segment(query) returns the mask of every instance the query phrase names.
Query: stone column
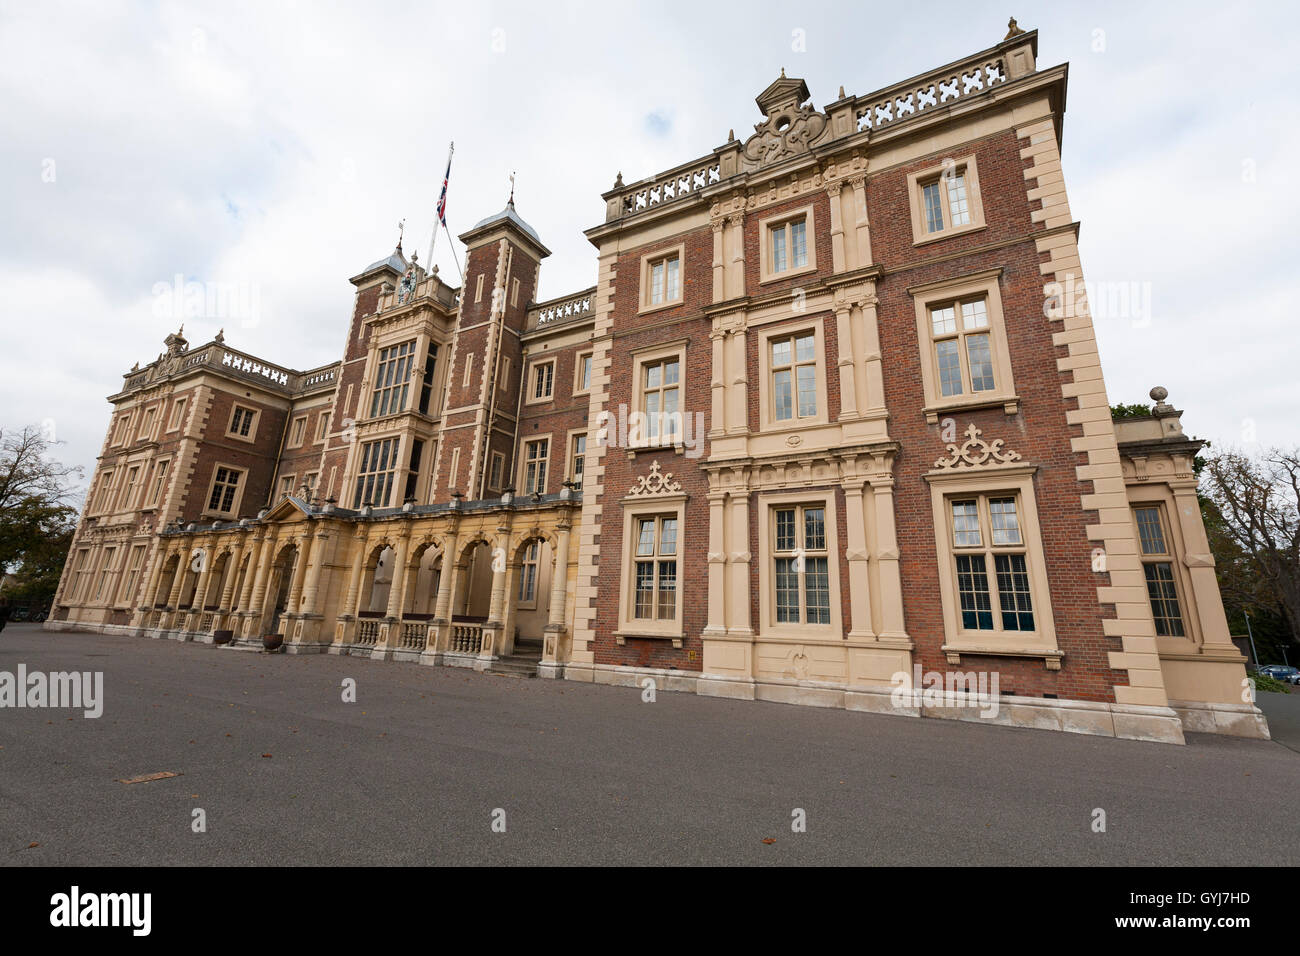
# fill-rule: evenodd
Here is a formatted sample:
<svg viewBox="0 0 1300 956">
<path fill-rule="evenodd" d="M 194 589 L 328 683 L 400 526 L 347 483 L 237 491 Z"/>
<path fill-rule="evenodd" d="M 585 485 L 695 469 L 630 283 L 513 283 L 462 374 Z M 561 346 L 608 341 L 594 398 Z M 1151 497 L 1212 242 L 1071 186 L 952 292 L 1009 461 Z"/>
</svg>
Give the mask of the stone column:
<svg viewBox="0 0 1300 956">
<path fill-rule="evenodd" d="M 753 634 L 750 609 L 752 589 L 751 585 L 750 516 L 748 484 L 731 492 L 730 498 L 731 526 L 728 538 L 729 550 L 727 554 L 729 586 L 727 633 L 731 635 L 752 639 Z"/>
<path fill-rule="evenodd" d="M 494 541 L 492 557 L 493 578 L 488 623 L 504 624 L 509 562 L 505 558 L 509 543 L 508 528 L 499 527 Z"/>
<path fill-rule="evenodd" d="M 1214 568 L 1215 564 L 1203 523 L 1194 479 L 1187 483 L 1171 484 L 1174 495 L 1174 509 L 1180 526 L 1185 552 L 1181 558 L 1191 583 L 1203 642 L 1200 649 L 1202 653 L 1237 657 L 1240 653 L 1231 639 Z M 1191 608 L 1183 607 L 1183 615 L 1187 615 Z"/>
<path fill-rule="evenodd" d="M 231 610 L 231 602 L 239 572 L 245 542 L 241 539 L 233 548 L 228 559 L 228 580 L 224 585 L 219 600 L 219 609 L 224 612 Z"/>
<path fill-rule="evenodd" d="M 557 525 L 557 538 L 554 550 L 554 564 L 548 608 L 548 629 L 564 630 L 567 617 L 567 585 L 571 528 L 570 523 L 566 520 Z"/>
<path fill-rule="evenodd" d="M 850 308 L 847 302 L 837 301 L 835 309 L 837 328 L 838 352 L 837 362 L 840 379 L 840 420 L 858 418 L 857 391 L 853 346 L 852 328 L 850 322 Z"/>
<path fill-rule="evenodd" d="M 841 193 L 844 185 L 842 181 L 836 181 L 828 184 L 825 188 L 829 201 L 830 215 L 830 230 L 833 270 L 837 273 L 847 270 L 843 233 Z"/>
<path fill-rule="evenodd" d="M 908 641 L 904 625 L 899 552 L 895 528 L 893 490 L 894 480 L 891 474 L 875 474 L 870 479 L 875 505 L 876 535 L 876 556 L 879 568 L 881 611 L 881 630 L 879 638 Z"/>
<path fill-rule="evenodd" d="M 711 436 L 724 434 L 726 430 L 726 409 L 727 387 L 725 379 L 726 359 L 725 355 L 726 345 L 726 332 L 719 329 L 711 332 L 710 337 L 712 344 L 711 405 Z"/>
<path fill-rule="evenodd" d="M 845 493 L 847 532 L 847 552 L 851 618 L 848 638 L 859 640 L 871 640 L 874 636 L 871 619 L 869 566 L 866 533 L 866 515 L 863 501 L 865 480 L 859 476 L 845 480 L 842 484 Z"/>
<path fill-rule="evenodd" d="M 390 622 L 401 617 L 403 594 L 405 590 L 408 573 L 407 564 L 407 556 L 409 548 L 410 527 L 406 526 L 398 537 L 394 552 L 393 574 L 386 612 L 386 616 Z"/>
<path fill-rule="evenodd" d="M 427 647 L 421 658 L 421 663 L 436 664 L 440 662 L 442 653 L 449 647 L 451 635 L 451 607 L 457 575 L 456 563 L 459 536 L 457 526 L 453 526 L 442 538 L 442 549 L 441 568 L 433 621 L 434 637 L 431 646 Z"/>
<path fill-rule="evenodd" d="M 299 611 L 308 563 L 313 557 L 312 539 L 313 533 L 310 524 L 297 535 L 298 543 L 298 552 L 294 568 L 285 610 L 286 615 L 296 615 Z"/>
<path fill-rule="evenodd" d="M 143 627 L 147 622 L 147 618 L 157 602 L 157 591 L 161 583 L 161 578 L 169 556 L 169 551 L 159 542 L 154 549 L 153 562 L 150 568 L 148 581 L 138 613 L 137 624 Z"/>
<path fill-rule="evenodd" d="M 259 533 L 254 536 L 249 554 L 248 566 L 241 587 L 238 603 L 238 607 L 241 613 L 246 614 L 250 612 L 253 591 L 258 571 L 258 566 L 264 546 L 264 534 Z"/>
<path fill-rule="evenodd" d="M 204 551 L 202 565 L 196 585 L 192 607 L 193 611 L 201 613 L 206 606 L 206 597 L 210 584 L 212 572 L 216 563 L 214 555 L 216 548 L 214 544 L 205 543 L 203 547 Z"/>
<path fill-rule="evenodd" d="M 176 572 L 167 600 L 167 607 L 174 610 L 179 602 L 182 588 L 189 566 L 186 560 L 188 545 L 183 545 L 178 548 L 178 560 Z"/>
<path fill-rule="evenodd" d="M 300 614 L 311 615 L 317 613 L 317 605 L 321 575 L 332 537 L 332 532 L 322 527 L 315 536 L 315 542 L 312 548 L 312 563 L 306 577 L 302 596 L 299 606 Z"/>
<path fill-rule="evenodd" d="M 709 505 L 709 536 L 707 556 L 708 564 L 708 598 L 705 636 L 723 636 L 727 631 L 726 582 L 728 562 L 726 532 L 725 524 L 727 496 L 725 491 L 708 491 L 707 498 Z"/>
<path fill-rule="evenodd" d="M 365 570 L 365 563 L 369 548 L 368 536 L 363 528 L 358 528 L 354 535 L 353 544 L 355 550 L 350 572 L 348 589 L 341 610 L 342 617 L 354 617 L 357 613 L 360 589 Z"/>
<path fill-rule="evenodd" d="M 718 302 L 726 299 L 725 278 L 724 245 L 724 233 L 725 219 L 720 217 L 711 221 L 711 226 L 713 238 L 713 301 Z"/>
<path fill-rule="evenodd" d="M 248 611 L 250 615 L 247 621 L 245 629 L 246 636 L 257 638 L 266 616 L 266 607 L 271 569 L 275 554 L 277 543 L 275 535 L 268 529 L 263 542 L 260 563 L 256 571 L 256 577 Z"/>
<path fill-rule="evenodd" d="M 731 355 L 728 365 L 730 373 L 729 406 L 727 411 L 726 428 L 727 433 L 745 433 L 748 428 L 746 330 L 742 327 L 736 327 L 730 335 Z"/>
</svg>

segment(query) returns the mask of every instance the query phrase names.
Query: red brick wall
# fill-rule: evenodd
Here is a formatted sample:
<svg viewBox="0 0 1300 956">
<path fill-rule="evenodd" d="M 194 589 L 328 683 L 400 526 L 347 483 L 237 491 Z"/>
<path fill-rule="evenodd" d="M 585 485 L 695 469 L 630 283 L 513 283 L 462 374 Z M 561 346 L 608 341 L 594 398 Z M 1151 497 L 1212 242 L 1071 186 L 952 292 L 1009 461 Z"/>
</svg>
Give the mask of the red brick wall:
<svg viewBox="0 0 1300 956">
<path fill-rule="evenodd" d="M 946 452 L 939 425 L 925 422 L 914 301 L 907 287 L 1001 266 L 1000 288 L 1015 387 L 1021 400 L 1019 414 L 1008 417 L 1000 408 L 954 414 L 958 439 L 972 421 L 987 439 L 1001 438 L 1026 461 L 1039 465 L 1034 484 L 1058 645 L 1066 654 L 1061 672 L 1048 671 L 1040 660 L 962 656 L 962 668 L 1000 671 L 1001 690 L 1024 695 L 1050 694 L 1086 700 L 1113 701 L 1112 685 L 1126 682 L 1126 673 L 1109 669 L 1106 652 L 1119 649 L 1119 640 L 1103 637 L 1101 620 L 1113 616 L 1113 606 L 1097 603 L 1096 587 L 1108 583 L 1108 576 L 1091 571 L 1092 543 L 1086 538 L 1086 525 L 1097 520 L 1096 513 L 1080 510 L 1080 496 L 1091 492 L 1091 482 L 1078 482 L 1074 470 L 1087 457 L 1070 451 L 1069 440 L 1082 432 L 1064 418 L 1076 402 L 1062 397 L 1061 388 L 1073 374 L 1056 370 L 1056 359 L 1066 353 L 1051 342 L 1053 330 L 1043 313 L 1043 279 L 1032 239 L 1020 239 L 1032 230 L 1022 171 L 1025 167 L 1014 133 L 1008 131 L 952 153 L 956 156 L 976 154 L 986 229 L 914 248 L 906 174 L 935 164 L 934 158 L 868 178 L 867 192 L 874 258 L 888 271 L 877 287 L 879 324 L 890 435 L 901 444 L 895 471 L 895 497 L 906 627 L 917 647 L 913 659 L 927 669 L 947 670 L 939 595 L 934 591 L 937 563 L 930 488 L 921 476 Z M 976 252 L 978 246 L 1017 241 L 994 251 Z"/>
</svg>

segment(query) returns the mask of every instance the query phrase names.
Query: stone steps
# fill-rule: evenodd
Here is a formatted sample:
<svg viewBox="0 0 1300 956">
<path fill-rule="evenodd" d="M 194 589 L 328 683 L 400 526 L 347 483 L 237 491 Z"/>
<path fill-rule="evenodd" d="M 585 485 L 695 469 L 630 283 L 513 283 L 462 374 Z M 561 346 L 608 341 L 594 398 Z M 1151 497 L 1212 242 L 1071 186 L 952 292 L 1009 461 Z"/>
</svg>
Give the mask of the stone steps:
<svg viewBox="0 0 1300 956">
<path fill-rule="evenodd" d="M 513 655 L 504 656 L 492 662 L 487 672 L 495 675 L 524 678 L 532 678 L 537 676 L 537 667 L 541 659 L 541 647 L 517 646 Z"/>
</svg>

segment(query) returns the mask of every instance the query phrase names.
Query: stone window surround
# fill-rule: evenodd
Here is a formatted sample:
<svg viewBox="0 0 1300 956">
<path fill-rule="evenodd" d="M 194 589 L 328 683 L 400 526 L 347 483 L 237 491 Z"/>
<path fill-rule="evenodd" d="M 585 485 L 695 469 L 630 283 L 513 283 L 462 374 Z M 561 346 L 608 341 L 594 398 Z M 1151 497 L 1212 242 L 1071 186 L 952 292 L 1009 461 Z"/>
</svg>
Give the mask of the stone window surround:
<svg viewBox="0 0 1300 956">
<path fill-rule="evenodd" d="M 501 485 L 505 478 L 505 456 L 503 452 L 493 450 L 490 454 L 487 487 L 491 490 L 499 492 L 503 490 Z M 495 484 L 492 479 L 494 472 L 498 476 Z M 496 467 L 498 462 L 500 462 L 500 468 Z"/>
<path fill-rule="evenodd" d="M 248 485 L 249 469 L 229 462 L 219 461 L 213 463 L 210 478 L 202 502 L 203 507 L 201 513 L 202 517 L 209 517 L 220 520 L 227 519 L 240 513 L 241 504 Z M 219 471 L 223 468 L 238 473 L 239 477 L 234 498 L 228 511 L 219 511 L 209 507 Z"/>
<path fill-rule="evenodd" d="M 686 394 L 686 352 L 689 339 L 680 339 L 631 350 L 628 354 L 631 360 L 632 384 L 632 400 L 628 410 L 645 414 L 645 395 L 643 367 L 675 356 L 678 360 L 678 385 L 679 395 L 677 409 L 684 418 L 687 413 L 684 406 L 684 398 Z M 629 435 L 629 458 L 635 449 L 684 448 L 684 434 L 679 432 L 679 442 L 651 441 L 647 434 L 640 443 L 633 444 Z"/>
<path fill-rule="evenodd" d="M 818 271 L 817 270 L 816 247 L 815 206 L 811 203 L 803 207 L 772 214 L 760 220 L 758 224 L 760 271 L 760 285 Z M 807 265 L 800 267 L 790 267 L 780 272 L 773 272 L 771 264 L 771 232 L 775 228 L 801 219 L 806 222 Z"/>
<path fill-rule="evenodd" d="M 142 544 L 128 545 L 128 553 L 124 556 L 123 561 L 119 570 L 124 573 L 119 574 L 118 580 L 115 590 L 117 594 L 112 606 L 119 608 L 130 608 L 132 593 L 139 587 L 139 578 L 145 567 L 148 545 Z"/>
<path fill-rule="evenodd" d="M 97 514 L 107 513 L 109 503 L 116 493 L 113 485 L 113 481 L 117 473 L 116 469 L 111 468 L 100 473 L 99 484 L 96 488 L 92 513 Z"/>
<path fill-rule="evenodd" d="M 156 431 L 158 420 L 158 414 L 160 410 L 160 404 L 155 403 L 148 406 L 144 410 L 136 437 L 136 441 L 151 441 Z"/>
<path fill-rule="evenodd" d="M 543 404 L 553 402 L 556 396 L 556 382 L 558 370 L 557 356 L 552 355 L 545 358 L 538 359 L 529 363 L 525 380 L 525 405 Z M 550 390 L 544 395 L 538 398 L 535 394 L 538 376 L 542 367 L 551 365 Z"/>
<path fill-rule="evenodd" d="M 932 471 L 923 476 L 930 485 L 940 594 L 945 638 L 942 648 L 951 664 L 959 664 L 961 653 L 983 655 L 1043 658 L 1048 670 L 1059 670 L 1063 655 L 1057 644 L 1046 565 L 1033 483 L 1036 465 L 991 466 L 953 471 Z M 1034 632 L 965 632 L 960 625 L 950 508 L 947 503 L 955 497 L 1014 496 L 1017 503 L 1017 513 L 1027 560 L 1035 624 Z"/>
<path fill-rule="evenodd" d="M 1188 642 L 1199 647 L 1204 643 L 1193 588 L 1187 572 L 1186 556 L 1187 552 L 1180 523 L 1171 519 L 1175 512 L 1173 495 L 1158 488 L 1144 487 L 1140 497 L 1130 497 L 1129 503 L 1136 551 L 1140 568 L 1148 563 L 1148 557 L 1153 562 L 1159 560 L 1158 556 L 1148 556 L 1142 551 L 1136 516 L 1136 508 L 1154 508 L 1158 510 L 1167 549 L 1167 562 L 1171 565 L 1185 636 L 1157 636 L 1157 641 L 1164 645 L 1187 647 Z"/>
<path fill-rule="evenodd" d="M 998 268 L 950 278 L 909 288 L 915 307 L 924 404 L 923 411 L 929 424 L 936 424 L 942 415 L 974 409 L 1002 406 L 1007 415 L 1017 414 L 1020 400 L 1015 390 L 1007 333 L 999 286 L 1002 268 Z M 957 299 L 973 297 L 981 293 L 985 296 L 991 354 L 994 364 L 995 388 L 991 391 L 976 394 L 944 397 L 940 394 L 937 361 L 934 353 L 930 309 Z"/>
<path fill-rule="evenodd" d="M 971 223 L 960 226 L 947 226 L 938 232 L 930 233 L 926 229 L 922 192 L 923 187 L 933 180 L 941 178 L 949 166 L 943 162 L 908 175 L 908 193 L 912 223 L 914 246 L 919 246 L 986 228 L 975 154 L 959 158 L 953 158 L 952 168 L 964 171 Z M 947 216 L 947 198 L 944 192 L 944 209 Z"/>
<path fill-rule="evenodd" d="M 553 434 L 548 432 L 531 435 L 521 440 L 516 487 L 520 495 L 530 495 L 535 492 L 526 490 L 527 465 L 529 461 L 528 452 L 529 445 L 542 441 L 547 441 L 546 454 L 540 459 L 545 465 L 545 475 L 540 487 L 534 490 L 544 495 L 553 477 L 551 465 L 554 449 Z"/>
<path fill-rule="evenodd" d="M 573 395 L 589 394 L 591 389 L 590 380 L 584 388 L 581 378 L 583 358 L 590 360 L 593 373 L 594 371 L 594 352 L 591 348 L 575 353 L 574 370 L 574 386 Z"/>
<path fill-rule="evenodd" d="M 638 297 L 638 315 L 654 312 L 683 305 L 684 299 L 686 276 L 685 241 L 672 246 L 661 247 L 640 257 L 640 283 Z M 656 262 L 675 257 L 678 261 L 678 294 L 676 298 L 659 303 L 651 304 L 651 289 L 650 282 L 651 268 Z"/>
<path fill-rule="evenodd" d="M 303 446 L 306 441 L 308 414 L 301 414 L 293 417 L 290 423 L 289 438 L 285 446 L 287 448 L 297 448 Z M 299 423 L 301 423 L 302 431 L 297 435 L 295 441 L 295 433 L 297 433 Z"/>
<path fill-rule="evenodd" d="M 127 411 L 119 415 L 113 430 L 113 436 L 109 447 L 117 447 L 128 443 L 130 439 L 130 425 L 134 417 L 133 412 Z"/>
<path fill-rule="evenodd" d="M 153 465 L 146 479 L 146 486 L 143 492 L 142 510 L 152 510 L 160 507 L 166 492 L 165 486 L 157 489 L 157 497 L 154 496 L 154 489 L 158 483 L 158 469 L 164 465 L 168 465 L 168 474 L 163 476 L 164 483 L 170 476 L 170 464 L 172 460 L 171 456 L 164 456 L 154 460 Z"/>
<path fill-rule="evenodd" d="M 167 432 L 177 431 L 182 428 L 184 421 L 184 413 L 188 403 L 188 395 L 174 398 L 168 418 L 168 423 L 165 430 Z"/>
<path fill-rule="evenodd" d="M 262 415 L 261 410 L 237 402 L 232 404 L 232 408 L 226 431 L 226 437 L 250 444 L 255 443 L 257 433 L 261 423 Z M 248 435 L 240 435 L 235 430 L 235 422 L 236 416 L 241 409 L 252 414 L 252 421 Z"/>
<path fill-rule="evenodd" d="M 318 416 L 313 444 L 319 444 L 325 441 L 327 437 L 329 425 L 332 417 L 332 412 L 328 407 L 320 412 Z"/>
<path fill-rule="evenodd" d="M 588 435 L 588 429 L 585 425 L 580 427 L 568 430 L 566 437 L 566 451 L 564 481 L 573 480 L 573 471 L 575 442 L 578 437 L 582 437 Z M 586 464 L 587 450 L 584 450 L 584 471 Z"/>
<path fill-rule="evenodd" d="M 283 488 L 287 481 L 289 491 L 277 491 L 277 495 L 291 495 L 297 490 L 294 483 L 296 477 L 295 473 L 279 475 L 279 487 Z"/>
<path fill-rule="evenodd" d="M 777 433 L 802 430 L 812 426 L 829 424 L 826 354 L 824 329 L 825 315 L 820 315 L 801 323 L 773 324 L 758 327 L 753 330 L 758 342 L 760 371 L 759 380 L 759 431 Z M 797 382 L 792 379 L 794 417 L 788 420 L 778 420 L 775 416 L 774 391 L 771 355 L 771 341 L 793 336 L 810 329 L 815 335 L 816 389 L 817 413 L 812 417 L 798 418 L 798 406 Z"/>
<path fill-rule="evenodd" d="M 757 630 L 763 639 L 788 639 L 794 641 L 843 636 L 840 585 L 840 556 L 836 488 L 827 488 L 798 492 L 779 489 L 759 493 L 757 500 L 759 557 L 759 621 Z M 775 524 L 773 512 L 785 506 L 805 506 L 818 504 L 824 506 L 825 514 L 831 620 L 829 624 L 814 624 L 776 623 L 775 618 Z M 801 590 L 801 607 L 806 597 Z"/>
<path fill-rule="evenodd" d="M 684 553 L 683 542 L 684 538 L 686 493 L 678 493 L 645 497 L 623 498 L 623 540 L 620 576 L 618 627 L 614 634 L 618 644 L 624 644 L 627 638 L 650 638 L 671 640 L 675 648 L 681 648 L 684 631 L 683 616 Z M 632 617 L 635 599 L 635 576 L 634 572 L 636 539 L 633 530 L 638 518 L 675 516 L 677 523 L 677 573 L 675 618 L 669 621 L 638 619 Z"/>
</svg>

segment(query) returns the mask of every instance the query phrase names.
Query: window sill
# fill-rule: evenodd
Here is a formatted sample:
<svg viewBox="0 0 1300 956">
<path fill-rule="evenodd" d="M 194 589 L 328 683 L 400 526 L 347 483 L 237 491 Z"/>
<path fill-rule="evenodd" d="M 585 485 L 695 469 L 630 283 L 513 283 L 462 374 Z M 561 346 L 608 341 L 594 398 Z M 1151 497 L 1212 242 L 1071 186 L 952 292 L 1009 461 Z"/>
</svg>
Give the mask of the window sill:
<svg viewBox="0 0 1300 956">
<path fill-rule="evenodd" d="M 1059 671 L 1065 653 L 1056 648 L 1030 644 L 991 644 L 960 640 L 955 643 L 945 643 L 941 648 L 947 658 L 949 664 L 960 665 L 962 654 L 982 656 L 994 656 L 1042 658 L 1047 670 Z"/>
<path fill-rule="evenodd" d="M 644 443 L 635 445 L 628 445 L 627 450 L 627 456 L 629 460 L 634 459 L 639 453 L 650 452 L 661 452 L 666 453 L 671 450 L 675 454 L 682 455 L 685 451 L 685 445 L 681 443 Z"/>
<path fill-rule="evenodd" d="M 656 312 L 684 305 L 684 297 L 680 297 L 669 302 L 653 304 L 642 304 L 638 309 L 638 315 L 642 315 Z"/>
<path fill-rule="evenodd" d="M 616 643 L 625 646 L 627 638 L 661 640 L 671 640 L 674 648 L 682 648 L 683 637 L 680 630 L 670 631 L 642 630 L 626 627 L 614 632 Z"/>
<path fill-rule="evenodd" d="M 936 233 L 928 234 L 918 238 L 914 238 L 914 247 L 919 247 L 947 239 L 980 231 L 987 228 L 987 223 L 979 222 L 964 226 L 942 230 Z"/>
<path fill-rule="evenodd" d="M 1006 415 L 1016 415 L 1019 410 L 1020 399 L 1018 395 L 1004 395 L 979 396 L 962 400 L 945 401 L 940 404 L 927 405 L 923 410 L 928 424 L 937 424 L 942 415 L 1002 406 Z"/>
<path fill-rule="evenodd" d="M 773 283 L 788 279 L 817 272 L 817 264 L 813 262 L 806 266 L 795 269 L 788 269 L 778 273 L 764 272 L 760 279 L 760 285 Z"/>
</svg>

